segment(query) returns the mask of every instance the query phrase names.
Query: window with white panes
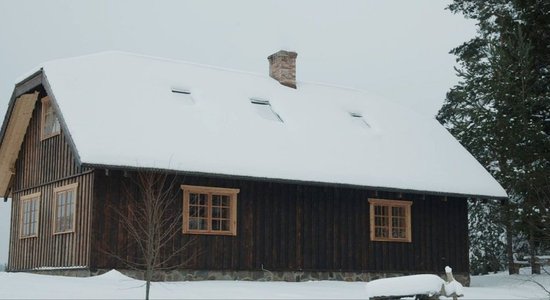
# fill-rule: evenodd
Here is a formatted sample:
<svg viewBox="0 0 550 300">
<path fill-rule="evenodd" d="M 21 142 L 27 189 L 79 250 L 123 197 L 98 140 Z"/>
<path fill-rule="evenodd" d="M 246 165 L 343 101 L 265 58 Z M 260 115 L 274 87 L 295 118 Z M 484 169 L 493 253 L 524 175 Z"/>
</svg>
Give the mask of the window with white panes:
<svg viewBox="0 0 550 300">
<path fill-rule="evenodd" d="M 38 231 L 40 208 L 40 193 L 33 193 L 35 194 L 26 195 L 21 197 L 20 207 L 21 211 L 20 233 L 20 237 L 23 238 L 35 237 L 38 236 Z"/>
<path fill-rule="evenodd" d="M 74 183 L 69 185 L 58 187 L 54 189 L 54 226 L 53 230 L 54 234 L 67 233 L 75 231 L 75 224 L 77 188 L 78 183 Z"/>
</svg>

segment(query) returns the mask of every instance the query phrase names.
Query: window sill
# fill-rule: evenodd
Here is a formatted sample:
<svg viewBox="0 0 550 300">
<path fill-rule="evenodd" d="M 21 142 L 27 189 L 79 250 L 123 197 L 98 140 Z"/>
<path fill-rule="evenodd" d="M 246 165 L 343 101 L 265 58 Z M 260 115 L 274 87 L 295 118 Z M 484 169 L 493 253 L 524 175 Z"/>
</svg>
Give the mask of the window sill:
<svg viewBox="0 0 550 300">
<path fill-rule="evenodd" d="M 238 234 L 231 232 L 227 232 L 209 231 L 184 231 L 183 234 L 194 235 L 212 235 L 231 236 L 235 236 Z"/>
<path fill-rule="evenodd" d="M 371 241 L 376 242 L 397 242 L 408 243 L 412 243 L 412 239 L 398 239 L 380 238 L 376 238 L 371 240 Z"/>
<path fill-rule="evenodd" d="M 44 136 L 41 135 L 41 139 L 39 140 L 44 141 L 53 137 L 60 135 L 60 132 L 57 132 L 52 134 Z"/>
<path fill-rule="evenodd" d="M 68 234 L 76 232 L 73 230 L 69 230 L 71 231 L 56 232 L 53 233 L 53 235 L 57 235 Z"/>
</svg>

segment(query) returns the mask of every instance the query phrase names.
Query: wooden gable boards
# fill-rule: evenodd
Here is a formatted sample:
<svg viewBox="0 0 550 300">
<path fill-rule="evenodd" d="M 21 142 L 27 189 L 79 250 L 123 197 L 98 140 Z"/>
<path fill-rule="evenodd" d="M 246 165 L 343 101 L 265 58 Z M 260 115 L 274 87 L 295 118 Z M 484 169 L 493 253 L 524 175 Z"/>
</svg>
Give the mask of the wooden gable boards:
<svg viewBox="0 0 550 300">
<path fill-rule="evenodd" d="M 39 94 L 38 92 L 28 94 L 24 94 L 17 98 L 6 129 L 2 143 L 0 146 L 0 195 L 7 196 L 7 194 L 11 178 L 14 173 L 14 166 L 29 123 Z"/>
</svg>

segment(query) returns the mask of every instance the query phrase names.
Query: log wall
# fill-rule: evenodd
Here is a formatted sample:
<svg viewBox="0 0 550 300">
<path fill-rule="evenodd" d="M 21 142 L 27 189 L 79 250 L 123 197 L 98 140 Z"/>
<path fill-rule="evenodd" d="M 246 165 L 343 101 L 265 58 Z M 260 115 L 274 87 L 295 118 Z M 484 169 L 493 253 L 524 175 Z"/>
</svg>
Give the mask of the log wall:
<svg viewBox="0 0 550 300">
<path fill-rule="evenodd" d="M 282 183 L 189 176 L 179 176 L 175 182 L 181 184 L 233 188 L 238 188 L 237 236 L 188 235 L 181 233 L 169 246 L 168 252 L 178 249 L 195 236 L 197 240 L 176 260 L 168 264 L 177 264 L 189 257 L 194 257 L 186 268 L 198 270 L 250 270 L 291 271 L 396 272 L 402 273 L 441 272 L 447 264 L 457 272 L 468 272 L 467 210 L 466 199 L 416 194 L 403 194 L 361 189 Z M 113 212 L 112 205 L 119 209 L 128 204 L 122 188 L 130 180 L 121 172 L 95 172 L 95 215 L 92 233 L 92 250 L 91 270 L 125 266 L 112 256 L 104 254 L 105 249 L 122 257 L 136 256 L 135 248 L 129 247 L 128 236 Z M 387 199 L 412 200 L 412 243 L 370 241 L 369 230 L 369 197 Z M 174 207 L 174 211 L 181 211 L 183 199 Z M 183 197 L 180 190 L 177 197 Z"/>
<path fill-rule="evenodd" d="M 56 267 L 85 267 L 89 266 L 90 242 L 91 209 L 93 186 L 93 174 L 90 169 L 83 168 L 79 165 L 63 131 L 59 135 L 40 141 L 41 102 L 39 99 L 33 112 L 15 167 L 12 189 L 12 202 L 9 258 L 8 269 L 14 271 Z M 53 188 L 78 182 L 76 203 L 75 232 L 53 235 Z M 38 237 L 20 238 L 20 198 L 25 195 L 41 192 L 39 218 Z M 42 91 L 40 98 L 46 96 Z"/>
</svg>

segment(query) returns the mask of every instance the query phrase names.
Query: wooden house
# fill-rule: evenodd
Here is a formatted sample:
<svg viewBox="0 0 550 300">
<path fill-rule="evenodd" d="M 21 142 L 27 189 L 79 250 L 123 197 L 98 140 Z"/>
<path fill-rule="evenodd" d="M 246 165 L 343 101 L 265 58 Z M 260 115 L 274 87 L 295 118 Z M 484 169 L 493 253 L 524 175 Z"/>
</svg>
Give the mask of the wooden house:
<svg viewBox="0 0 550 300">
<path fill-rule="evenodd" d="M 322 279 L 363 280 L 400 274 L 442 273 L 446 265 L 452 266 L 458 279 L 468 280 L 468 246 L 467 197 L 505 199 L 507 193 L 474 158 L 434 119 L 358 90 L 295 80 L 296 53 L 281 51 L 269 57 L 271 77 L 190 63 L 117 52 L 108 52 L 45 63 L 16 85 L 0 134 L 0 193 L 12 202 L 8 271 L 35 271 L 79 275 L 92 275 L 114 268 L 125 269 L 123 264 L 100 250 L 109 247 L 123 257 L 129 237 L 111 209 L 127 203 L 120 186 L 137 172 L 170 172 L 176 179 L 181 200 L 175 210 L 183 211 L 180 234 L 175 237 L 172 246 L 177 249 L 192 237 L 197 240 L 182 256 L 198 253 L 187 268 L 164 274 L 167 279 L 253 279 L 296 280 Z"/>
</svg>

